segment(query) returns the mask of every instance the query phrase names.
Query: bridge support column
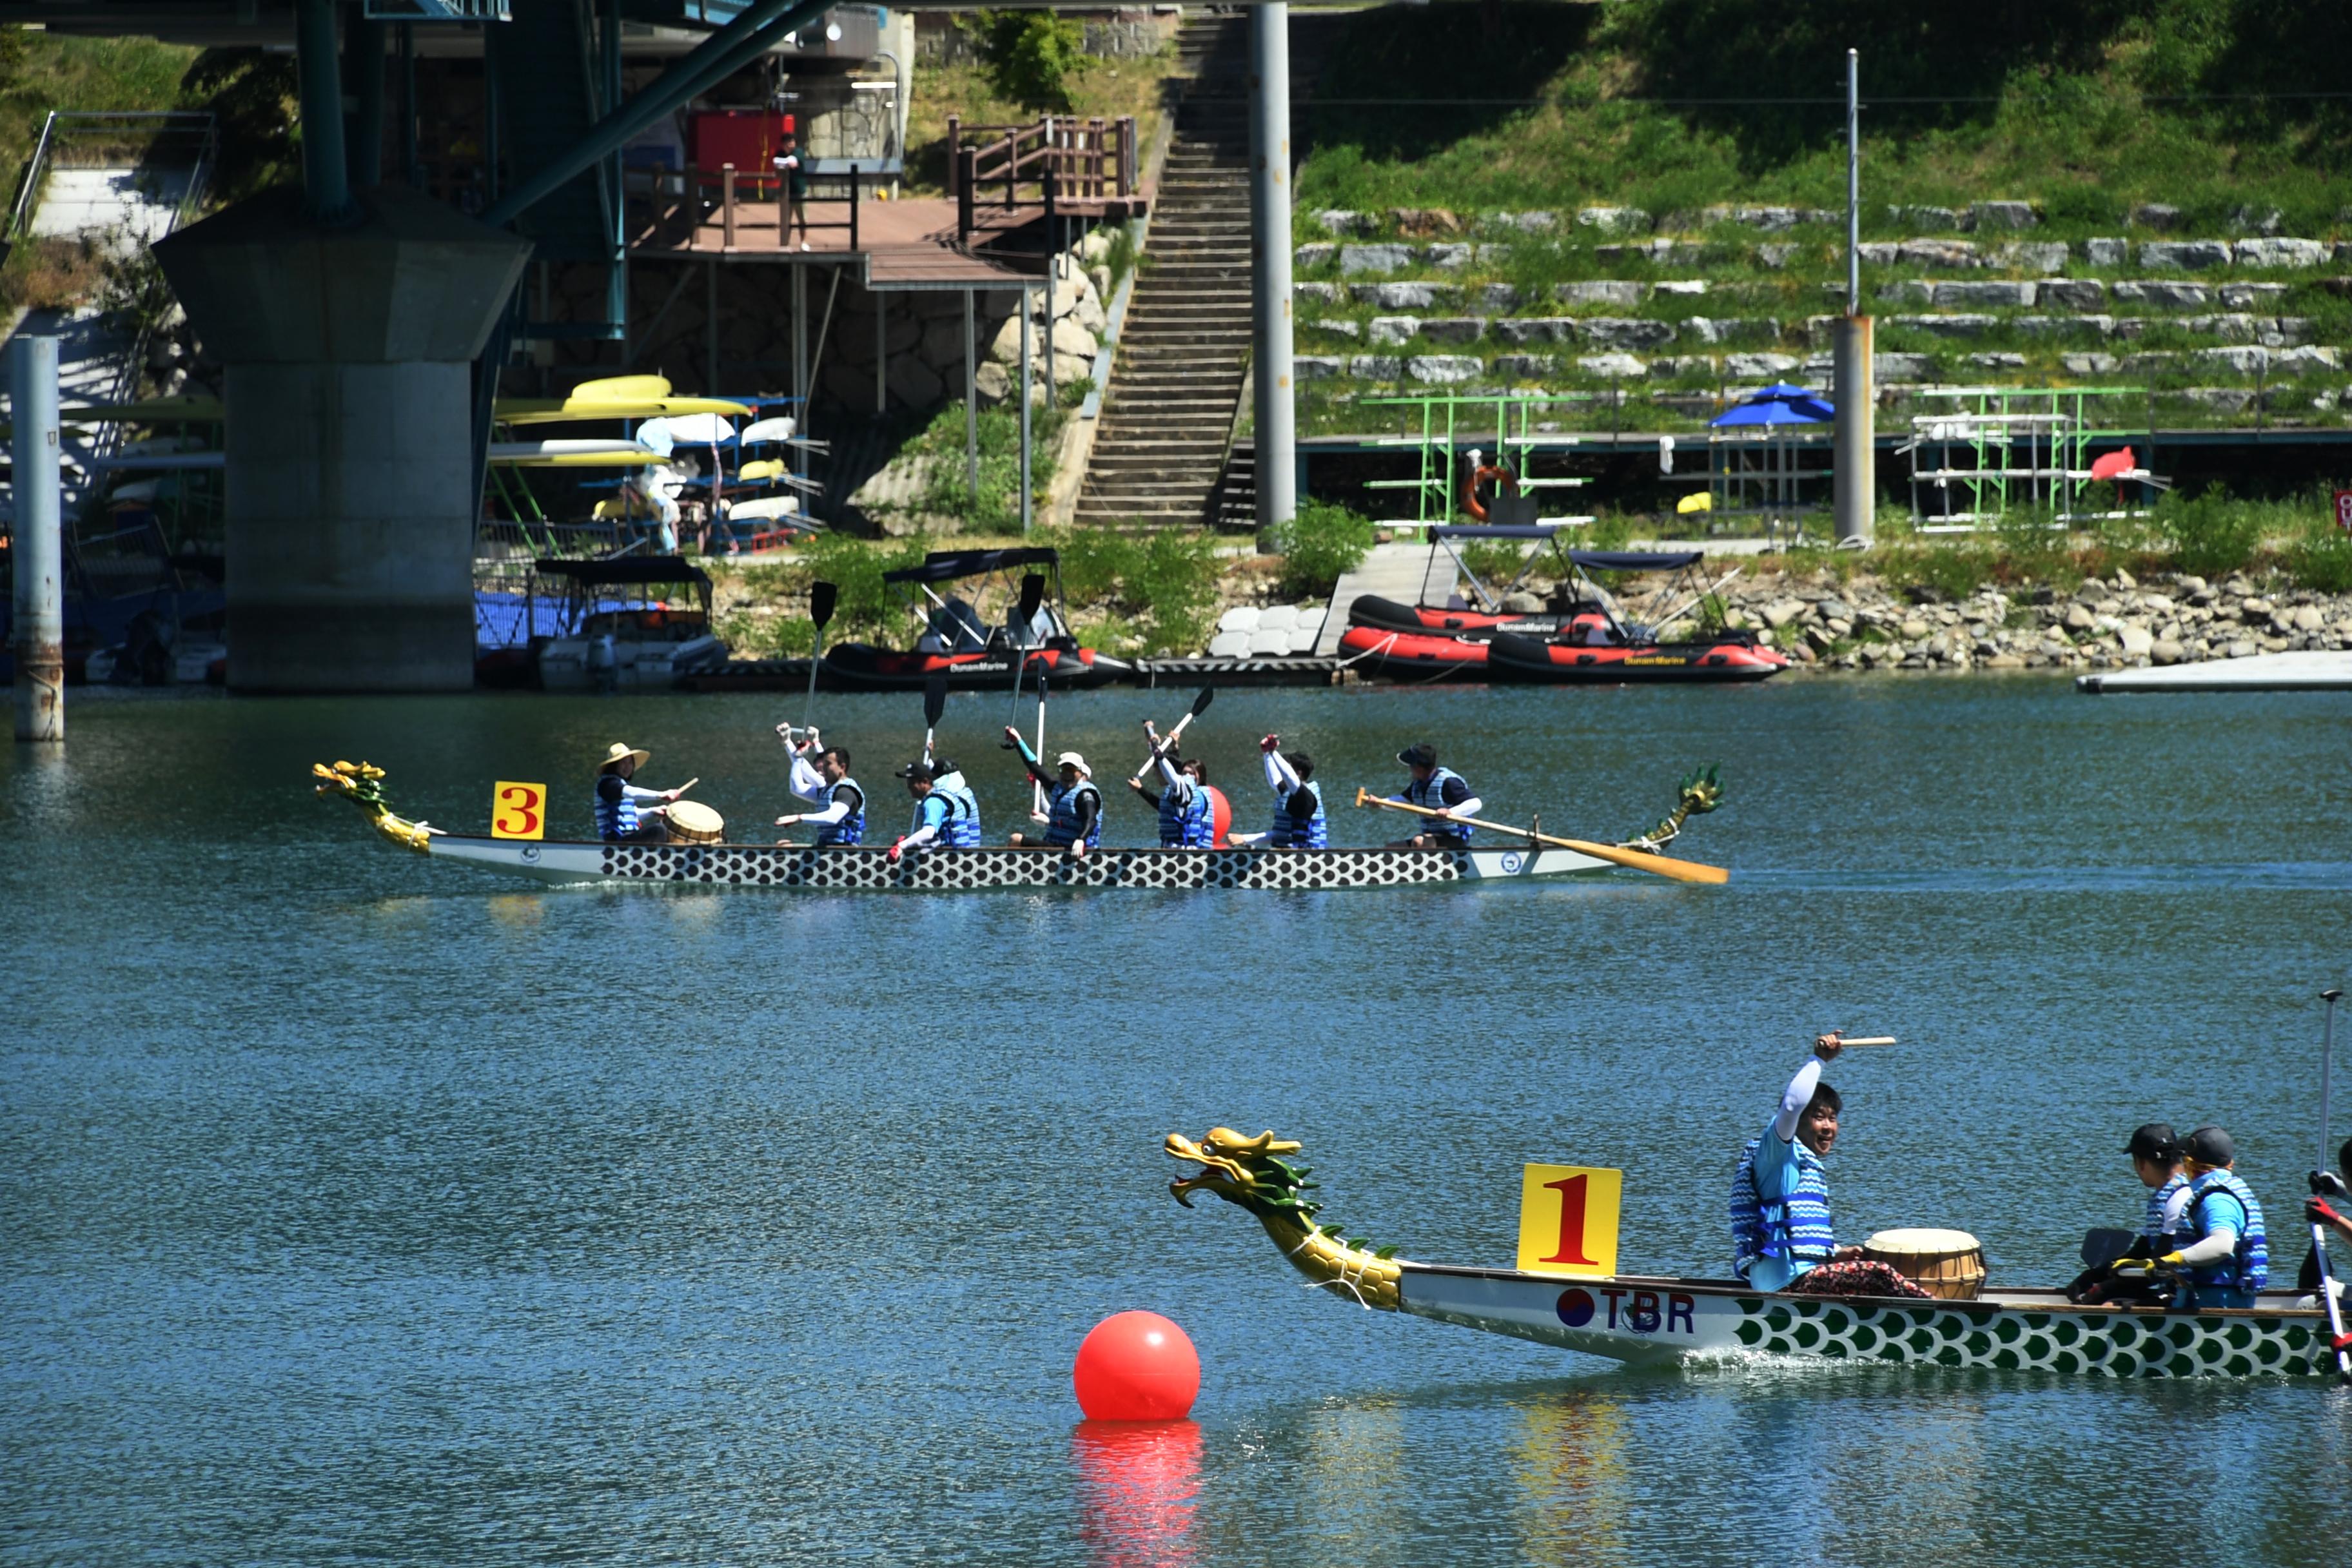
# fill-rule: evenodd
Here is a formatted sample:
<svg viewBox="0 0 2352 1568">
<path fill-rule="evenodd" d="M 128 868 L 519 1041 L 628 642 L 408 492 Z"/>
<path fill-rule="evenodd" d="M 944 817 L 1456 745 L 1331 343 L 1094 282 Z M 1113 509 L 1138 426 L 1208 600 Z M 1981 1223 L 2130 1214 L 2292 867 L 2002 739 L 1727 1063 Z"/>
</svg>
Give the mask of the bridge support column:
<svg viewBox="0 0 2352 1568">
<path fill-rule="evenodd" d="M 401 184 L 382 184 L 357 195 L 344 223 L 321 222 L 293 191 L 269 191 L 160 241 L 152 249 L 203 342 L 225 363 L 228 684 L 248 691 L 362 692 L 468 689 L 475 637 L 470 560 L 479 500 L 472 468 L 474 364 L 528 260 L 529 242 L 466 217 Z"/>
<path fill-rule="evenodd" d="M 1286 4 L 1251 5 L 1250 141 L 1253 248 L 1255 521 L 1261 536 L 1292 521 L 1296 514 L 1291 201 Z"/>
</svg>

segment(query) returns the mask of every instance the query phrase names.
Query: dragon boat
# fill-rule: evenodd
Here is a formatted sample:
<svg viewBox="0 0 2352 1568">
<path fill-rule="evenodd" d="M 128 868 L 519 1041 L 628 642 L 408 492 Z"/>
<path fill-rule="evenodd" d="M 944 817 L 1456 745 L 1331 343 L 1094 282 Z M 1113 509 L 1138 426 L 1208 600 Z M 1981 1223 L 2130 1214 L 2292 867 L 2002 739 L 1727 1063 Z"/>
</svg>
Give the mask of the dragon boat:
<svg viewBox="0 0 2352 1568">
<path fill-rule="evenodd" d="M 2073 1305 L 2060 1289 L 1991 1289 L 1970 1300 L 1810 1297 L 1760 1292 L 1743 1281 L 1629 1275 L 1568 1277 L 1409 1261 L 1322 1224 L 1297 1142 L 1215 1128 L 1198 1142 L 1176 1132 L 1165 1139 L 1165 1153 L 1202 1168 L 1170 1184 L 1172 1195 L 1188 1208 L 1194 1194 L 1212 1194 L 1252 1214 L 1295 1268 L 1323 1289 L 1370 1310 L 1400 1312 L 1644 1366 L 1763 1356 L 2150 1378 L 2333 1375 L 2333 1354 L 2322 1309 L 2284 1291 L 2264 1292 L 2254 1308 L 2200 1310 Z"/>
<path fill-rule="evenodd" d="M 1468 848 L 1343 847 L 1327 849 L 1100 847 L 1079 858 L 1045 846 L 929 848 L 892 860 L 885 845 L 844 847 L 535 840 L 455 833 L 394 814 L 383 790 L 384 769 L 344 761 L 312 767 L 318 795 L 349 798 L 386 841 L 415 853 L 558 884 L 636 883 L 839 891 L 918 892 L 1064 888 L 1271 890 L 1326 890 L 1444 883 L 1513 883 L 1614 870 L 1617 863 L 1554 845 L 1497 837 L 1492 846 Z M 1675 837 L 1688 816 L 1717 809 L 1722 792 L 1711 767 L 1685 779 L 1676 808 L 1647 833 L 1620 847 L 1652 855 Z"/>
</svg>

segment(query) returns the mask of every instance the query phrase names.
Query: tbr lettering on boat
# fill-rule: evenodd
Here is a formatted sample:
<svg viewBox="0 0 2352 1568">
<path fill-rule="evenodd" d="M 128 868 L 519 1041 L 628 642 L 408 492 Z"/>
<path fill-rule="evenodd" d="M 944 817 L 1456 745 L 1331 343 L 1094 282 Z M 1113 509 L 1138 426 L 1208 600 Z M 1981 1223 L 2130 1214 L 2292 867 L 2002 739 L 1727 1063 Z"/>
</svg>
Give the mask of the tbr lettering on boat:
<svg viewBox="0 0 2352 1568">
<path fill-rule="evenodd" d="M 1605 1301 L 1605 1329 L 1644 1334 L 1659 1332 L 1696 1335 L 1696 1297 L 1686 1292 L 1622 1287 L 1571 1287 L 1559 1294 L 1555 1310 L 1563 1325 L 1572 1329 L 1588 1328 L 1603 1310 L 1595 1296 Z"/>
</svg>

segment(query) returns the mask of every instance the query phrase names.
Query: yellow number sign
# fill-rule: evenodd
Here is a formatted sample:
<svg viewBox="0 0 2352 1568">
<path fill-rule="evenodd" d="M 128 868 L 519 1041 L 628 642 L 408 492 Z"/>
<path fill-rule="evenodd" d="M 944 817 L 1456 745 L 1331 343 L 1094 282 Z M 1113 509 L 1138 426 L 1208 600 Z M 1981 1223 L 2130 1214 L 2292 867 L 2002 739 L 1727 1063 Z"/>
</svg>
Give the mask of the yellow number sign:
<svg viewBox="0 0 2352 1568">
<path fill-rule="evenodd" d="M 1523 1272 L 1568 1276 L 1605 1276 L 1616 1273 L 1622 1173 L 1620 1170 L 1529 1163 L 1524 1167 L 1517 1266 Z"/>
<path fill-rule="evenodd" d="M 493 838 L 541 840 L 544 836 L 547 787 L 543 784 L 499 781 L 495 784 L 491 831 Z"/>
</svg>

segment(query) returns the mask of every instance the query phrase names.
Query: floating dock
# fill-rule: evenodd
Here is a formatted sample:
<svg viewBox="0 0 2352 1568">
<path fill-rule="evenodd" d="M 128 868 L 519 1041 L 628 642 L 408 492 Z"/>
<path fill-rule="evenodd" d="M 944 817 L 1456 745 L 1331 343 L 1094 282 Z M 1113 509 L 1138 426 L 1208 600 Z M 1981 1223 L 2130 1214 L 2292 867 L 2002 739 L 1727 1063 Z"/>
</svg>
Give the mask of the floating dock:
<svg viewBox="0 0 2352 1568">
<path fill-rule="evenodd" d="M 1350 660 L 1313 656 L 1275 657 L 1227 658 L 1195 658 L 1138 659 L 1129 684 L 1144 687 L 1213 685 L 1225 687 L 1329 686 L 1353 683 L 1362 678 Z M 686 673 L 677 678 L 676 689 L 696 693 L 806 690 L 812 660 L 804 658 L 733 659 L 722 666 Z M 817 684 L 820 689 L 838 690 L 820 669 Z"/>
<path fill-rule="evenodd" d="M 2352 651 L 2297 651 L 2171 666 L 2087 674 L 2075 679 L 2078 691 L 2088 694 L 2138 692 L 2307 690 L 2352 690 Z"/>
</svg>

